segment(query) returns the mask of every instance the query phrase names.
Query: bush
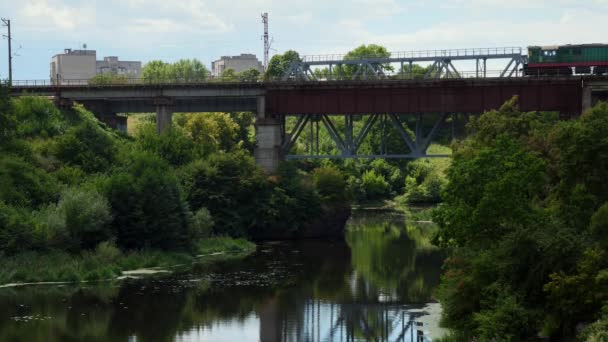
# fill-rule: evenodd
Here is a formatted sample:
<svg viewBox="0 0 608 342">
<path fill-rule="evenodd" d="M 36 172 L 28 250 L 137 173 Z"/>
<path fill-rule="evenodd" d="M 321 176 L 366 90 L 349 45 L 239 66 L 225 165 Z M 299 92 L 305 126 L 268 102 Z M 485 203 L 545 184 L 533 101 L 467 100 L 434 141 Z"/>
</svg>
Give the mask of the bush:
<svg viewBox="0 0 608 342">
<path fill-rule="evenodd" d="M 86 175 L 84 171 L 78 167 L 72 166 L 63 166 L 53 173 L 56 179 L 58 179 L 61 183 L 72 186 L 80 184 L 86 179 Z"/>
<path fill-rule="evenodd" d="M 202 207 L 193 215 L 192 220 L 192 228 L 194 232 L 196 238 L 206 238 L 210 236 L 212 232 L 214 224 L 214 221 L 210 213 L 206 208 Z"/>
<path fill-rule="evenodd" d="M 361 185 L 365 192 L 366 199 L 370 200 L 374 200 L 386 198 L 390 192 L 390 186 L 383 176 L 379 175 L 373 170 L 364 173 L 362 177 L 362 183 Z"/>
<path fill-rule="evenodd" d="M 95 250 L 95 257 L 103 263 L 110 264 L 118 260 L 122 255 L 121 251 L 119 250 L 113 242 L 108 241 L 104 241 L 97 246 Z"/>
<path fill-rule="evenodd" d="M 207 160 L 198 160 L 186 166 L 181 172 L 181 176 L 187 200 L 192 208 L 198 208 L 204 207 L 209 210 L 215 221 L 214 233 L 220 235 L 229 235 L 235 237 L 245 236 L 250 228 L 254 227 L 259 219 L 258 213 L 262 208 L 262 204 L 267 202 L 270 195 L 270 190 L 265 176 L 262 171 L 258 169 L 253 158 L 242 152 L 218 153 L 209 156 Z"/>
<path fill-rule="evenodd" d="M 66 249 L 74 252 L 84 249 L 93 249 L 102 241 L 106 240 L 111 237 L 111 232 L 108 224 L 111 220 L 110 210 L 106 199 L 96 191 L 73 188 L 64 191 L 58 204 L 49 206 L 40 212 L 38 216 L 39 220 L 44 224 L 47 230 L 47 236 L 51 246 L 58 248 Z"/>
<path fill-rule="evenodd" d="M 383 176 L 385 180 L 389 183 L 391 191 L 397 192 L 400 191 L 403 186 L 403 176 L 398 166 L 393 165 L 385 159 L 373 159 L 369 165 L 374 172 L 378 175 Z"/>
<path fill-rule="evenodd" d="M 176 178 L 167 162 L 152 154 L 143 152 L 135 152 L 128 158 L 132 161 L 124 168 L 115 172 L 106 180 L 99 183 L 110 203 L 113 217 L 112 226 L 115 233 L 117 245 L 123 249 L 137 249 L 148 248 L 168 250 L 191 248 L 193 233 L 190 229 L 191 215 L 187 204 L 182 199 L 181 191 Z"/>
<path fill-rule="evenodd" d="M 57 189 L 57 185 L 56 181 L 42 170 L 26 162 L 20 157 L 8 156 L 0 156 L 0 200 L 9 205 L 25 207 L 37 207 L 44 203 L 55 200 Z"/>
<path fill-rule="evenodd" d="M 185 129 L 188 134 L 201 149 L 207 154 L 218 151 L 231 151 L 236 145 L 239 132 L 239 127 L 228 114 L 222 113 L 207 113 L 203 114 L 190 114 L 185 125 Z"/>
<path fill-rule="evenodd" d="M 35 224 L 30 214 L 25 210 L 12 207 L 0 201 L 0 254 L 10 255 L 42 247 L 40 236 L 35 232 Z"/>
<path fill-rule="evenodd" d="M 61 113 L 49 99 L 38 96 L 22 96 L 12 100 L 11 106 L 16 118 L 17 124 L 17 135 L 23 137 L 30 137 L 34 136 L 43 137 L 50 137 L 59 134 L 62 130 L 63 122 L 63 118 Z"/>
<path fill-rule="evenodd" d="M 78 125 L 69 129 L 67 133 L 58 138 L 55 147 L 55 153 L 57 158 L 71 166 L 77 166 L 86 172 L 98 172 L 107 170 L 112 164 L 116 158 L 117 149 L 110 134 L 102 129 L 94 123 L 86 121 Z"/>
<path fill-rule="evenodd" d="M 175 127 L 171 128 L 159 135 L 156 130 L 156 126 L 151 123 L 143 123 L 138 129 L 136 135 L 137 146 L 143 151 L 154 153 L 167 161 L 171 164 L 177 166 L 183 165 L 192 161 L 196 154 L 194 142 L 185 135 L 182 129 Z"/>
<path fill-rule="evenodd" d="M 323 168 L 318 168 L 313 171 L 313 177 L 314 187 L 321 196 L 324 201 L 329 202 L 342 202 L 347 198 L 346 189 L 346 181 L 343 175 L 339 170 L 332 167 L 321 167 Z"/>
<path fill-rule="evenodd" d="M 0 148 L 8 142 L 13 140 L 12 139 L 15 135 L 15 128 L 17 125 L 17 121 L 14 114 L 10 108 L 11 106 L 10 88 L 6 82 L 0 82 Z"/>
<path fill-rule="evenodd" d="M 484 341 L 515 341 L 524 339 L 535 332 L 532 318 L 529 310 L 522 306 L 519 299 L 515 296 L 510 294 L 511 290 L 495 290 L 495 286 L 484 290 L 486 292 L 491 292 L 491 294 L 486 294 L 488 302 L 486 307 L 474 314 L 474 320 L 477 325 L 477 336 Z"/>
</svg>

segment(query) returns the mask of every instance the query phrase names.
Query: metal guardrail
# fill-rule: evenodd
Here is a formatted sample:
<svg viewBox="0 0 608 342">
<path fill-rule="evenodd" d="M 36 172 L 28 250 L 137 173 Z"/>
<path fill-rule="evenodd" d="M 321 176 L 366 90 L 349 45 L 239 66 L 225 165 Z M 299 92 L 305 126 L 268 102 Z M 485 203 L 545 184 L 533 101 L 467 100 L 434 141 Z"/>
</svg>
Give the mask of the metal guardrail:
<svg viewBox="0 0 608 342">
<path fill-rule="evenodd" d="M 521 55 L 523 50 L 521 47 L 502 47 L 498 48 L 482 48 L 460 49 L 427 50 L 415 51 L 392 52 L 388 55 L 374 55 L 358 56 L 354 57 L 347 54 L 306 55 L 301 57 L 303 62 L 325 62 L 332 61 L 355 60 L 378 59 L 400 59 L 435 58 L 461 57 L 492 56 L 503 56 Z"/>
<path fill-rule="evenodd" d="M 134 78 L 125 79 L 107 80 L 99 81 L 87 79 L 68 79 L 54 80 L 50 79 L 44 80 L 12 80 L 11 87 L 59 87 L 72 86 L 76 87 L 89 86 L 93 87 L 100 86 L 146 85 L 165 84 L 183 85 L 223 83 L 258 83 L 263 81 L 264 77 L 258 77 L 254 78 L 248 77 L 230 76 L 232 77 L 216 77 L 185 79 L 169 79 L 153 80 L 141 78 L 134 79 Z"/>
<path fill-rule="evenodd" d="M 55 81 L 51 80 L 13 80 L 11 85 L 13 88 L 58 87 L 81 87 L 85 86 L 96 87 L 131 86 L 172 85 L 224 84 L 257 84 L 265 82 L 274 83 L 288 83 L 294 81 L 290 79 L 284 82 L 281 78 L 259 78 L 253 79 L 249 78 L 229 77 L 216 77 L 214 78 L 185 80 L 181 79 L 147 80 L 149 79 L 133 79 L 121 80 L 117 82 L 108 82 L 98 83 L 80 79 Z M 409 71 L 405 70 L 402 72 L 386 72 L 379 78 L 358 78 L 353 81 L 402 81 L 406 80 L 423 81 L 430 81 L 437 80 L 437 78 L 423 78 L 424 75 L 415 73 L 410 76 Z M 484 73 L 481 69 L 480 71 L 458 71 L 457 73 L 451 72 L 449 79 L 487 79 L 500 78 L 501 70 L 488 70 Z M 599 76 L 606 77 L 601 75 L 579 74 L 565 73 L 563 69 L 556 69 L 550 74 L 542 74 L 538 70 L 536 74 L 524 75 L 523 70 L 518 70 L 514 77 L 539 78 L 589 77 Z M 339 79 L 337 74 L 333 74 L 330 78 L 324 77 L 318 77 L 315 81 L 349 81 L 346 79 Z"/>
</svg>

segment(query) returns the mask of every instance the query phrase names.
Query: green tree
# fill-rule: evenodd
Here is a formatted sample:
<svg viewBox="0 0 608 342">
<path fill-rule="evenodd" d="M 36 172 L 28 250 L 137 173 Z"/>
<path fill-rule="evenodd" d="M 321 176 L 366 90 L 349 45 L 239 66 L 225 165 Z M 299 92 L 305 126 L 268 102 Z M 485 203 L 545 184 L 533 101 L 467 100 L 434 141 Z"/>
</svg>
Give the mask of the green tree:
<svg viewBox="0 0 608 342">
<path fill-rule="evenodd" d="M 578 322 L 601 319 L 601 307 L 608 299 L 608 269 L 604 221 L 606 214 L 607 191 L 601 179 L 606 176 L 606 140 L 602 138 L 608 130 L 608 106 L 600 104 L 579 119 L 558 123 L 555 114 L 519 112 L 515 97 L 499 110 L 487 112 L 470 123 L 473 133 L 463 142 L 456 144 L 451 167 L 448 172 L 448 185 L 443 193 L 444 203 L 435 211 L 434 220 L 440 228 L 435 242 L 451 247 L 452 257 L 446 262 L 438 296 L 442 302 L 444 322 L 449 326 L 466 332 L 483 340 L 501 339 L 520 340 L 539 334 L 557 339 L 574 335 Z"/>
<path fill-rule="evenodd" d="M 383 176 L 377 174 L 373 169 L 364 173 L 361 179 L 361 185 L 365 193 L 366 199 L 371 200 L 375 200 L 385 198 L 387 197 L 390 191 L 390 186 Z"/>
<path fill-rule="evenodd" d="M 107 170 L 116 159 L 117 148 L 115 145 L 115 141 L 108 131 L 103 129 L 93 122 L 85 121 L 71 128 L 63 135 L 58 138 L 54 147 L 54 152 L 58 159 L 70 166 L 77 166 L 86 172 L 98 172 Z"/>
<path fill-rule="evenodd" d="M 178 127 L 172 127 L 161 134 L 157 133 L 155 124 L 150 123 L 146 123 L 139 126 L 136 133 L 136 146 L 143 151 L 151 152 L 164 159 L 174 166 L 184 165 L 192 161 L 197 155 L 197 149 L 194 141 L 188 137 L 186 132 L 182 129 Z"/>
<path fill-rule="evenodd" d="M 145 81 L 150 82 L 160 82 L 169 79 L 169 72 L 170 64 L 159 60 L 154 60 L 145 64 L 142 70 L 142 77 Z"/>
<path fill-rule="evenodd" d="M 58 204 L 52 204 L 45 208 L 37 215 L 38 219 L 45 227 L 45 234 L 50 246 L 60 249 L 75 252 L 85 249 L 93 249 L 101 242 L 111 238 L 112 236 L 109 225 L 111 218 L 110 210 L 107 200 L 95 190 L 87 190 L 76 188 L 63 190 Z"/>
<path fill-rule="evenodd" d="M 241 81 L 254 82 L 259 81 L 261 77 L 261 73 L 258 69 L 252 68 L 247 70 L 242 71 L 239 75 Z"/>
<path fill-rule="evenodd" d="M 11 105 L 10 92 L 10 88 L 6 82 L 0 82 L 0 148 L 8 142 L 15 134 L 15 129 L 17 122 L 14 115 L 10 109 Z"/>
<path fill-rule="evenodd" d="M 30 213 L 24 209 L 6 205 L 4 202 L 0 201 L 0 255 L 11 255 L 23 252 L 42 248 L 42 240 L 40 236 L 36 231 L 36 225 Z"/>
<path fill-rule="evenodd" d="M 228 69 L 223 70 L 221 76 L 220 76 L 222 81 L 235 81 L 239 75 L 238 74 L 235 70 L 231 68 L 226 68 Z"/>
<path fill-rule="evenodd" d="M 346 181 L 343 174 L 338 169 L 330 167 L 321 167 L 323 168 L 318 168 L 313 171 L 313 180 L 315 189 L 318 191 L 324 201 L 330 202 L 338 202 L 343 203 L 347 197 L 346 188 Z"/>
<path fill-rule="evenodd" d="M 142 78 L 148 82 L 201 82 L 207 80 L 210 73 L 206 67 L 198 59 L 182 59 L 174 63 L 167 63 L 156 60 L 148 62 L 142 69 Z"/>
<path fill-rule="evenodd" d="M 220 152 L 209 156 L 206 160 L 198 160 L 186 166 L 181 172 L 181 177 L 186 198 L 192 208 L 197 209 L 203 207 L 207 208 L 216 222 L 214 230 L 214 234 L 227 234 L 231 236 L 245 236 L 251 228 L 255 226 L 260 218 L 258 213 L 263 203 L 268 200 L 269 192 L 268 184 L 264 175 L 256 166 L 253 158 L 243 152 L 225 153 Z"/>
<path fill-rule="evenodd" d="M 390 52 L 383 46 L 372 44 L 366 45 L 364 44 L 348 52 L 342 59 L 346 61 L 355 61 L 363 59 L 378 58 L 386 58 L 390 57 Z M 352 65 L 348 64 L 342 66 L 339 72 L 343 77 L 350 78 L 354 76 L 357 71 L 358 67 L 357 65 Z M 394 69 L 389 63 L 370 63 L 374 67 L 381 70 L 386 73 L 391 73 Z M 339 73 L 336 69 L 335 73 Z M 356 77 L 362 77 L 361 75 Z"/>
<path fill-rule="evenodd" d="M 56 194 L 58 189 L 58 185 L 54 179 L 41 169 L 27 162 L 19 157 L 8 155 L 0 156 L 0 201 L 12 206 L 34 208 L 51 201 L 56 200 Z"/>
<path fill-rule="evenodd" d="M 194 233 L 191 228 L 191 215 L 187 203 L 183 200 L 178 180 L 167 162 L 152 154 L 143 152 L 133 152 L 129 158 L 130 162 L 125 168 L 115 171 L 108 180 L 100 184 L 100 188 L 109 200 L 113 218 L 112 225 L 117 245 L 124 249 L 138 249 L 147 248 L 168 250 L 185 249 L 190 248 L 193 241 Z"/>
<path fill-rule="evenodd" d="M 195 143 L 207 154 L 218 150 L 228 151 L 235 147 L 237 141 L 237 137 L 239 129 L 238 125 L 232 120 L 229 114 L 223 113 L 200 113 L 198 114 L 191 114 L 187 120 L 185 126 L 185 130 Z"/>
<path fill-rule="evenodd" d="M 16 131 L 20 137 L 31 137 L 35 136 L 44 138 L 54 136 L 60 133 L 63 129 L 64 121 L 61 113 L 50 100 L 42 97 L 34 96 L 22 96 L 12 100 L 11 107 L 18 125 Z"/>
<path fill-rule="evenodd" d="M 98 74 L 90 79 L 89 78 L 88 85 L 115 85 L 126 84 L 129 82 L 129 78 L 125 75 L 120 75 L 113 72 Z"/>
<path fill-rule="evenodd" d="M 291 50 L 289 50 L 282 54 L 274 55 L 269 62 L 267 70 L 265 74 L 265 79 L 270 80 L 279 80 L 283 78 L 293 62 L 300 62 L 301 60 L 298 52 Z"/>
</svg>

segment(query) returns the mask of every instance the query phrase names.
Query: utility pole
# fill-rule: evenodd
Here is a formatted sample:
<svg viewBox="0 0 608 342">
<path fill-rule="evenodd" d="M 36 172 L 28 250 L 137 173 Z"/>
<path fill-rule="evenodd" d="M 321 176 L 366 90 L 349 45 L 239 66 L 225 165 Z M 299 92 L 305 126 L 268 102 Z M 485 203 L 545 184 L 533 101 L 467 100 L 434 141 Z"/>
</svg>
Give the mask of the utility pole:
<svg viewBox="0 0 608 342">
<path fill-rule="evenodd" d="M 266 71 L 268 67 L 269 61 L 269 56 L 270 44 L 268 30 L 268 13 L 266 13 L 268 12 L 262 13 L 262 21 L 264 25 L 264 37 L 263 35 L 264 43 L 264 71 Z"/>
<path fill-rule="evenodd" d="M 13 59 L 12 52 L 12 42 L 11 29 L 10 20 L 8 19 L 2 18 L 3 25 L 7 27 L 8 29 L 8 36 L 4 36 L 8 38 L 8 57 L 9 81 L 9 85 L 12 85 L 12 57 Z"/>
</svg>

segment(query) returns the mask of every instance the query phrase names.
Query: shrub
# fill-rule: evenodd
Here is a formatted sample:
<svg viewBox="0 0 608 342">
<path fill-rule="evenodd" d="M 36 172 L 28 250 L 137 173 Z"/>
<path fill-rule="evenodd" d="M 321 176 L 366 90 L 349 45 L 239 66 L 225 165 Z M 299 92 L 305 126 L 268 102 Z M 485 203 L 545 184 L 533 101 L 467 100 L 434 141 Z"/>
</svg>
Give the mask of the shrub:
<svg viewBox="0 0 608 342">
<path fill-rule="evenodd" d="M 26 210 L 8 206 L 0 200 L 0 254 L 10 255 L 42 247 L 40 238 L 35 229 L 35 224 L 30 214 Z"/>
<path fill-rule="evenodd" d="M 17 125 L 17 121 L 14 114 L 10 109 L 11 100 L 10 93 L 10 88 L 6 82 L 0 82 L 0 147 L 3 147 L 7 142 L 11 141 L 15 134 L 15 128 Z"/>
<path fill-rule="evenodd" d="M 222 113 L 206 113 L 204 114 L 194 114 L 190 115 L 185 125 L 185 129 L 188 134 L 194 141 L 206 154 L 218 151 L 229 151 L 233 149 L 237 142 L 237 137 L 239 133 L 239 127 L 228 114 Z"/>
<path fill-rule="evenodd" d="M 181 176 L 187 200 L 192 208 L 208 208 L 216 223 L 214 230 L 215 234 L 237 237 L 244 236 L 250 228 L 256 225 L 256 221 L 260 219 L 258 213 L 262 208 L 262 204 L 267 202 L 269 195 L 269 189 L 267 181 L 262 171 L 258 169 L 253 158 L 242 151 L 232 153 L 217 153 L 209 156 L 207 160 L 196 161 L 186 166 L 181 172 Z"/>
<path fill-rule="evenodd" d="M 604 242 L 604 246 L 607 247 L 608 238 L 608 202 L 606 202 L 593 214 L 591 218 L 590 227 L 591 233 L 598 237 L 600 241 Z"/>
<path fill-rule="evenodd" d="M 313 177 L 314 187 L 321 196 L 324 201 L 331 202 L 343 202 L 346 198 L 346 181 L 343 175 L 339 170 L 332 167 L 322 167 L 314 170 L 313 173 Z"/>
<path fill-rule="evenodd" d="M 56 135 L 61 132 L 63 123 L 63 118 L 61 113 L 49 99 L 38 96 L 22 96 L 12 100 L 11 106 L 16 118 L 17 124 L 17 132 L 18 136 L 25 137 L 39 136 L 40 137 L 48 137 Z"/>
<path fill-rule="evenodd" d="M 116 246 L 113 242 L 109 241 L 104 241 L 97 245 L 95 252 L 95 257 L 103 263 L 110 264 L 114 262 L 119 259 L 122 254 L 120 250 Z"/>
<path fill-rule="evenodd" d="M 47 236 L 50 240 L 52 246 L 67 249 L 71 251 L 77 251 L 83 249 L 91 249 L 95 247 L 102 241 L 106 240 L 112 236 L 108 224 L 111 219 L 109 207 L 106 199 L 96 191 L 73 188 L 64 191 L 58 204 L 49 206 L 40 213 L 39 218 L 48 230 Z"/>
<path fill-rule="evenodd" d="M 86 172 L 97 172 L 107 170 L 115 160 L 117 149 L 110 134 L 99 127 L 94 123 L 86 121 L 78 125 L 69 129 L 67 133 L 58 138 L 55 147 L 55 153 L 57 158 L 71 166 L 77 166 Z"/>
<path fill-rule="evenodd" d="M 36 207 L 46 202 L 54 200 L 57 189 L 57 184 L 55 180 L 43 171 L 26 162 L 20 157 L 8 156 L 0 156 L 0 200 L 9 205 L 28 207 Z"/>
<path fill-rule="evenodd" d="M 534 328 L 531 317 L 530 311 L 524 307 L 516 296 L 509 294 L 510 290 L 499 290 L 499 293 L 493 293 L 489 299 L 488 307 L 481 310 L 474 314 L 474 321 L 478 326 L 477 333 L 480 340 L 489 341 L 515 341 L 524 339 L 534 333 Z"/>
<path fill-rule="evenodd" d="M 77 185 L 83 182 L 86 178 L 86 174 L 79 167 L 71 166 L 63 166 L 53 173 L 56 179 L 58 179 L 61 183 L 66 184 L 72 186 Z"/>
<path fill-rule="evenodd" d="M 361 185 L 365 192 L 365 195 L 368 200 L 375 200 L 385 198 L 387 197 L 390 191 L 390 186 L 383 176 L 376 174 L 375 170 L 371 170 L 365 172 L 362 177 L 362 183 Z"/>
<path fill-rule="evenodd" d="M 134 249 L 149 248 L 166 250 L 190 248 L 193 236 L 190 226 L 191 215 L 187 204 L 182 199 L 180 188 L 176 178 L 167 162 L 152 154 L 143 152 L 134 152 L 130 157 L 131 163 L 124 168 L 113 173 L 107 180 L 99 182 L 110 203 L 113 217 L 112 226 L 115 233 L 117 245 L 123 249 Z"/>
<path fill-rule="evenodd" d="M 214 224 L 214 220 L 210 213 L 206 208 L 202 207 L 193 215 L 192 220 L 192 228 L 194 232 L 196 238 L 205 238 L 210 236 L 212 232 Z"/>
<path fill-rule="evenodd" d="M 143 123 L 138 129 L 136 135 L 137 146 L 144 151 L 154 153 L 167 161 L 171 164 L 177 166 L 186 164 L 192 161 L 195 155 L 195 143 L 185 135 L 182 129 L 177 127 L 173 127 L 159 135 L 156 130 L 156 126 L 151 123 Z"/>
</svg>

